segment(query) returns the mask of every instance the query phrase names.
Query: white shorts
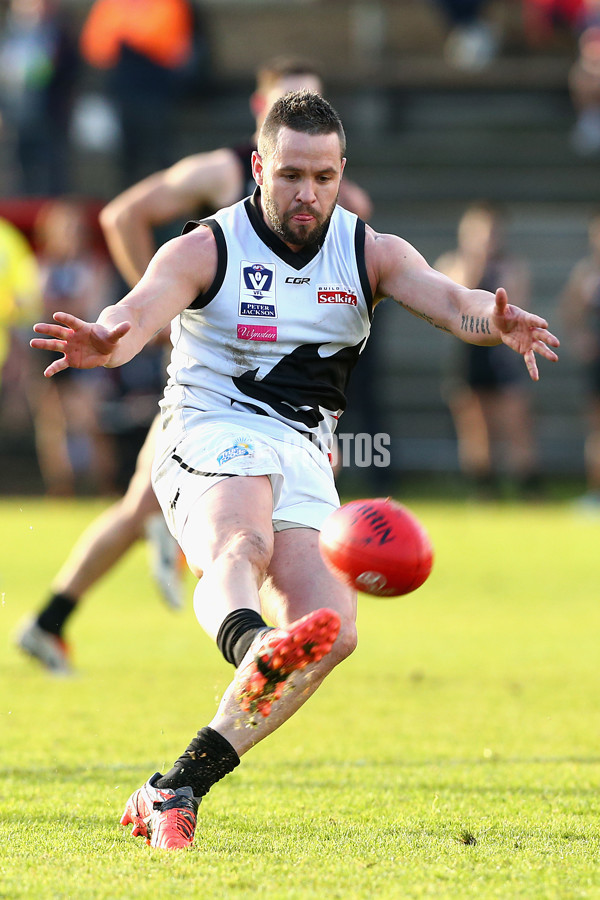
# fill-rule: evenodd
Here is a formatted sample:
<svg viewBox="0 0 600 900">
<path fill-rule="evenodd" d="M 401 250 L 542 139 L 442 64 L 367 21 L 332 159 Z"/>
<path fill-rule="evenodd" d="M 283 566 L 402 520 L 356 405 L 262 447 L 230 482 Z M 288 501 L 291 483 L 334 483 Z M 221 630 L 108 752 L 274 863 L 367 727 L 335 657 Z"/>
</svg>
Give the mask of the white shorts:
<svg viewBox="0 0 600 900">
<path fill-rule="evenodd" d="M 295 525 L 319 530 L 325 518 L 340 505 L 330 463 L 327 457 L 303 436 L 277 420 L 254 416 L 234 412 L 218 413 L 195 412 L 187 410 L 185 432 L 174 436 L 170 428 L 159 434 L 153 474 L 153 486 L 169 528 L 176 539 L 180 542 L 186 521 L 193 506 L 206 491 L 225 477 L 267 475 L 272 483 L 274 530 L 278 531 Z"/>
</svg>

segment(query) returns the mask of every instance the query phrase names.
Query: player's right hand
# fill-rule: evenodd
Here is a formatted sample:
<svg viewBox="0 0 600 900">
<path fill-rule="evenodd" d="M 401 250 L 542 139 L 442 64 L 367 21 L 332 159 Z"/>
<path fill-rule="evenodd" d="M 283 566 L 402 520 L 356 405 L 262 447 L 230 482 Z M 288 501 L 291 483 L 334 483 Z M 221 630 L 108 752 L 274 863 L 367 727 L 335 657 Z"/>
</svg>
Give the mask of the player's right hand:
<svg viewBox="0 0 600 900">
<path fill-rule="evenodd" d="M 131 329 L 131 323 L 123 322 L 111 328 L 95 323 L 89 323 L 65 312 L 55 312 L 52 318 L 59 324 L 45 323 L 38 323 L 32 328 L 36 333 L 49 336 L 47 338 L 35 338 L 30 341 L 30 346 L 35 349 L 51 350 L 63 354 L 61 358 L 54 361 L 44 371 L 44 377 L 50 377 L 69 367 L 84 369 L 89 369 L 106 365 L 109 361 L 119 340 Z"/>
</svg>

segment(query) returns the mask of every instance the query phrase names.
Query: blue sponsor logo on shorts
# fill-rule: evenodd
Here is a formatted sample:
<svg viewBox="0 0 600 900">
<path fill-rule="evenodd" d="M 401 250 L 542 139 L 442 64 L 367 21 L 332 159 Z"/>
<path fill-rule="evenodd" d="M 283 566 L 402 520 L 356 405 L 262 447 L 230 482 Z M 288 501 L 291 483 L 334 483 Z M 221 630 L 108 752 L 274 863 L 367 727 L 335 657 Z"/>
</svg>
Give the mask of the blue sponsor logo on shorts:
<svg viewBox="0 0 600 900">
<path fill-rule="evenodd" d="M 243 443 L 239 443 L 222 452 L 217 458 L 219 465 L 222 465 L 232 459 L 246 455 L 250 455 L 251 451 L 250 445 Z"/>
</svg>

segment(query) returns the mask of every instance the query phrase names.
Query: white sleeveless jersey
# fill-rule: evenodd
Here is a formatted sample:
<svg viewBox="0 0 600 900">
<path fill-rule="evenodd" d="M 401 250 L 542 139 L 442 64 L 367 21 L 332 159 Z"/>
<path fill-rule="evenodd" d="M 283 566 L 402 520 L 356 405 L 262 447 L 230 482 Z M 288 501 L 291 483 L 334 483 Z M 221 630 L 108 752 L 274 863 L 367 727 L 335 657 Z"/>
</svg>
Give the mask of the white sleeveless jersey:
<svg viewBox="0 0 600 900">
<path fill-rule="evenodd" d="M 261 215 L 258 193 L 218 212 L 213 218 L 186 225 L 186 232 L 198 226 L 211 228 L 218 247 L 218 267 L 213 286 L 172 322 L 172 354 L 165 396 L 161 403 L 164 421 L 185 430 L 186 410 L 242 412 L 275 419 L 305 435 L 326 453 L 331 447 L 333 433 L 346 404 L 345 391 L 348 379 L 369 334 L 372 311 L 372 297 L 364 259 L 365 225 L 357 216 L 336 205 L 324 239 L 318 247 L 294 253 L 266 225 Z"/>
</svg>

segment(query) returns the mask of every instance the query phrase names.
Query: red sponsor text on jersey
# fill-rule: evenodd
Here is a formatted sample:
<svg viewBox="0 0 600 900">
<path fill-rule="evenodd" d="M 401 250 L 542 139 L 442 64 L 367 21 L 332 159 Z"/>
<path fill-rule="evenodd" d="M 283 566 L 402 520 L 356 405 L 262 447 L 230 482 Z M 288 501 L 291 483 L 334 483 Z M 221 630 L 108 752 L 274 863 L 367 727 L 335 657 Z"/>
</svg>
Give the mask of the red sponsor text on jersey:
<svg viewBox="0 0 600 900">
<path fill-rule="evenodd" d="M 318 303 L 336 303 L 355 306 L 357 305 L 357 296 L 349 291 L 341 290 L 319 290 L 317 293 L 317 297 Z"/>
</svg>

